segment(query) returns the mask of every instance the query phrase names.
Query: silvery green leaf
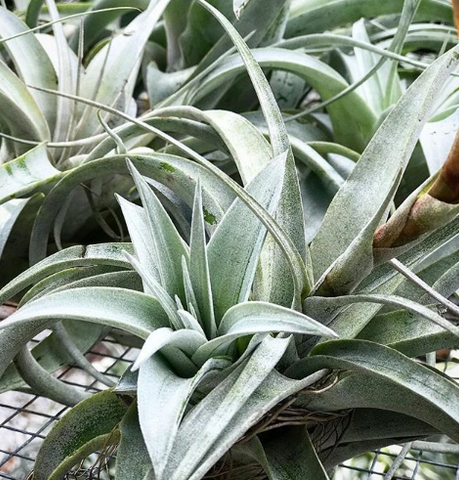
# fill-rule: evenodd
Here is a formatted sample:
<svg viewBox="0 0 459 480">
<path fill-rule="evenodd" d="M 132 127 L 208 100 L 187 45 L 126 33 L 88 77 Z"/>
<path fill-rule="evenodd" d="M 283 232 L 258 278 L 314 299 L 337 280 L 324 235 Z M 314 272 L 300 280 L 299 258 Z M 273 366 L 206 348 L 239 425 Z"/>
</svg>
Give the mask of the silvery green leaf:
<svg viewBox="0 0 459 480">
<path fill-rule="evenodd" d="M 427 120 L 434 96 L 438 92 L 456 64 L 457 52 L 453 50 L 442 57 L 428 68 L 417 80 L 400 100 L 373 137 L 361 158 L 346 182 L 332 202 L 314 241 L 311 250 L 316 278 L 320 277 L 325 271 L 349 246 L 363 230 L 368 222 L 381 207 L 400 177 L 400 171 L 404 171 L 418 139 L 423 123 Z M 379 166 L 384 161 L 384 169 Z"/>
<path fill-rule="evenodd" d="M 435 435 L 439 432 L 429 425 L 407 415 L 403 415 L 376 409 L 367 409 L 361 408 L 356 410 L 351 424 L 344 434 L 341 440 L 341 444 L 336 448 L 335 445 L 329 447 L 322 454 L 323 462 L 327 469 L 332 468 L 344 461 L 366 452 L 379 449 L 395 442 L 401 444 L 431 435 Z"/>
<path fill-rule="evenodd" d="M 336 338 L 336 334 L 331 330 L 313 319 L 293 310 L 280 306 L 263 302 L 246 302 L 235 305 L 226 312 L 219 326 L 219 336 L 203 345 L 195 353 L 192 358 L 195 363 L 201 364 L 210 357 L 223 353 L 233 341 L 241 337 L 263 333 L 294 333 L 306 335 L 316 335 L 331 338 Z"/>
<path fill-rule="evenodd" d="M 224 142 L 236 165 L 241 176 L 244 185 L 247 185 L 269 162 L 272 158 L 273 153 L 270 146 L 258 129 L 253 126 L 253 124 L 240 115 L 229 111 L 217 110 L 201 111 L 196 108 L 187 106 L 173 108 L 166 109 L 172 114 L 176 111 L 178 115 L 190 118 L 210 124 Z"/>
<path fill-rule="evenodd" d="M 50 373 L 54 373 L 60 368 L 69 363 L 71 359 L 56 336 L 52 334 L 41 341 L 31 349 L 31 353 L 43 368 Z M 85 353 L 91 349 L 100 339 L 104 332 L 104 328 L 97 325 L 81 324 L 81 322 L 76 322 L 68 321 L 66 327 L 74 342 L 81 352 Z M 0 393 L 25 387 L 26 385 L 18 373 L 12 362 L 7 368 L 1 377 L 0 384 Z"/>
<path fill-rule="evenodd" d="M 319 458 L 306 427 L 302 426 L 297 426 L 288 428 L 273 439 L 267 442 L 263 445 L 267 463 L 270 471 L 270 480 L 330 480 L 326 472 L 324 467 Z"/>
<path fill-rule="evenodd" d="M 204 376 L 212 370 L 218 370 L 227 366 L 227 362 L 220 360 L 212 360 L 208 362 L 191 378 L 182 378 L 172 371 L 169 365 L 158 356 L 150 358 L 140 366 L 138 389 L 139 415 L 142 432 L 153 466 L 156 478 L 160 480 L 169 478 L 164 472 L 170 455 L 174 455 L 174 443 L 191 396 Z"/>
<path fill-rule="evenodd" d="M 116 266 L 127 269 L 131 269 L 130 263 L 125 258 L 125 251 L 132 252 L 132 248 L 131 244 L 123 243 L 118 243 L 70 247 L 54 254 L 22 273 L 0 290 L 0 304 L 12 297 L 31 285 L 40 281 L 53 274 L 66 269 L 79 266 L 109 265 Z"/>
<path fill-rule="evenodd" d="M 148 474 L 151 469 L 151 462 L 145 444 L 139 423 L 137 404 L 133 403 L 128 410 L 120 423 L 121 440 L 116 455 L 116 478 L 127 480 L 137 480 L 142 479 Z"/>
<path fill-rule="evenodd" d="M 182 307 L 180 307 L 179 314 L 183 320 L 184 318 L 188 326 L 185 328 L 191 328 L 200 331 L 205 335 L 203 330 L 199 322 L 201 321 L 198 304 L 196 298 L 195 294 L 187 263 L 185 259 L 186 258 L 182 258 L 182 268 L 185 293 L 187 309 L 189 311 L 185 311 Z M 179 300 L 177 296 L 175 301 Z"/>
<path fill-rule="evenodd" d="M 75 91 L 75 85 L 73 73 L 71 52 L 66 39 L 62 23 L 58 22 L 52 26 L 57 48 L 58 64 L 58 91 L 65 93 L 69 93 L 73 94 Z M 53 135 L 53 139 L 58 142 L 68 140 L 72 119 L 74 104 L 71 100 L 61 97 L 57 97 L 57 108 L 56 127 Z M 46 2 L 50 15 L 52 21 L 59 20 L 59 15 L 55 0 L 46 0 Z"/>
<path fill-rule="evenodd" d="M 284 399 L 316 382 L 324 376 L 324 370 L 299 381 L 292 380 L 278 373 L 274 367 L 289 345 L 289 339 L 274 339 L 267 336 L 256 350 L 216 388 L 187 415 L 182 424 L 166 471 L 170 476 L 166 477 L 175 480 L 186 478 L 193 480 L 201 479 L 210 468 L 268 411 Z"/>
<path fill-rule="evenodd" d="M 135 168 L 131 162 L 129 167 L 132 174 L 142 201 L 150 230 L 153 242 L 150 247 L 155 260 L 155 266 L 158 272 L 160 285 L 171 295 L 177 295 L 184 300 L 184 294 L 182 272 L 182 257 L 189 259 L 189 250 L 187 246 L 180 236 L 175 226 L 167 213 L 151 189 Z"/>
<path fill-rule="evenodd" d="M 332 295 L 338 295 L 352 292 L 355 288 L 372 270 L 375 262 L 373 245 L 375 232 L 387 213 L 387 211 L 395 194 L 402 175 L 400 171 L 386 197 L 382 199 L 380 207 L 369 220 L 357 236 L 353 239 L 348 247 L 332 264 L 324 273 L 322 277 L 317 281 L 316 290 L 317 294 Z"/>
<path fill-rule="evenodd" d="M 219 329 L 219 334 L 225 334 L 236 331 L 244 324 L 252 324 L 253 326 L 264 323 L 268 324 L 272 322 L 273 325 L 277 323 L 280 325 L 284 323 L 286 327 L 290 324 L 302 329 L 303 330 L 310 330 L 309 334 L 314 335 L 319 335 L 332 338 L 337 336 L 334 332 L 320 323 L 299 312 L 277 305 L 264 302 L 251 301 L 238 304 L 229 309 L 225 314 L 220 324 Z"/>
<path fill-rule="evenodd" d="M 27 198 L 25 199 L 15 199 L 11 200 L 5 204 L 0 205 L 0 259 L 10 234 L 16 222 L 27 205 L 31 198 Z"/>
<path fill-rule="evenodd" d="M 57 89 L 57 76 L 52 64 L 44 49 L 34 35 L 26 35 L 7 41 L 3 43 L 10 56 L 13 61 L 19 76 L 24 83 L 53 90 Z M 15 14 L 4 8 L 0 8 L 0 25 L 1 37 L 6 38 L 28 30 L 28 28 Z M 34 98 L 47 121 L 50 131 L 53 131 L 56 123 L 56 99 L 36 90 L 31 90 L 31 94 Z"/>
<path fill-rule="evenodd" d="M 124 216 L 135 253 L 136 257 L 147 272 L 158 281 L 160 280 L 156 255 L 152 246 L 154 242 L 150 225 L 144 208 L 130 202 L 118 195 L 116 195 Z"/>
<path fill-rule="evenodd" d="M 92 266 L 77 266 L 62 270 L 52 274 L 39 281 L 22 296 L 19 303 L 19 307 L 32 300 L 37 299 L 52 292 L 58 291 L 71 288 L 77 288 L 83 286 L 119 286 L 122 288 L 129 288 L 140 291 L 142 290 L 142 286 L 139 280 L 137 273 L 131 270 L 124 270 L 117 267 L 103 264 Z M 116 280 L 109 280 L 112 278 Z"/>
<path fill-rule="evenodd" d="M 375 303 L 393 306 L 394 307 L 400 307 L 419 315 L 427 319 L 443 328 L 459 339 L 459 329 L 449 321 L 430 309 L 418 303 L 408 299 L 394 295 L 374 294 L 359 294 L 334 297 L 310 297 L 305 303 L 305 310 L 307 311 L 309 305 L 313 308 L 317 305 L 326 310 L 330 309 L 332 310 L 336 308 L 355 303 Z"/>
<path fill-rule="evenodd" d="M 103 435 L 109 434 L 123 417 L 127 409 L 126 404 L 112 392 L 108 390 L 94 395 L 71 410 L 58 422 L 48 434 L 38 453 L 34 471 L 34 475 L 37 480 L 59 480 L 74 464 L 67 464 L 67 470 L 62 469 L 62 465 L 88 443 Z M 78 464 L 78 456 L 74 461 Z M 95 451 L 91 450 L 87 455 Z"/>
<path fill-rule="evenodd" d="M 273 151 L 273 156 L 277 157 L 287 152 L 286 168 L 282 187 L 283 191 L 279 203 L 279 210 L 276 216 L 277 223 L 289 236 L 305 265 L 306 275 L 303 279 L 304 285 L 299 286 L 295 273 L 291 271 L 291 262 L 286 259 L 279 247 L 274 241 L 268 240 L 272 245 L 269 253 L 265 253 L 263 261 L 272 271 L 273 278 L 283 278 L 282 282 L 274 280 L 269 296 L 269 300 L 288 305 L 299 307 L 299 297 L 306 295 L 309 289 L 312 275 L 308 248 L 305 242 L 305 228 L 303 211 L 297 173 L 288 137 L 288 133 L 280 110 L 273 93 L 261 67 L 257 62 L 252 53 L 238 32 L 226 18 L 220 12 L 203 0 L 199 0 L 200 4 L 210 11 L 223 27 L 238 51 L 243 61 L 256 93 L 268 128 L 270 141 Z M 295 277 L 288 282 L 289 273 Z"/>
<path fill-rule="evenodd" d="M 174 331 L 168 327 L 164 327 L 154 330 L 146 340 L 132 368 L 134 372 L 139 369 L 141 365 L 145 362 L 162 348 L 167 345 L 172 345 L 180 349 L 187 355 L 191 357 L 199 347 L 203 345 L 206 341 L 206 337 L 194 330 L 182 329 Z"/>
<path fill-rule="evenodd" d="M 265 228 L 256 216 L 251 212 L 241 200 L 237 198 L 227 212 L 215 231 L 207 247 L 209 266 L 216 321 L 217 325 L 227 310 L 232 306 L 248 299 L 266 232 Z M 247 191 L 257 199 L 270 213 L 276 209 L 279 200 L 285 168 L 285 155 L 268 164 L 247 187 Z"/>
<path fill-rule="evenodd" d="M 162 15 L 170 0 L 161 0 L 154 2 L 150 2 L 146 10 L 139 15 L 104 47 L 100 50 L 88 66 L 81 85 L 81 90 L 86 96 L 104 104 L 111 105 L 124 98 L 131 98 L 135 80 L 140 64 L 142 53 L 152 31 Z M 83 138 L 92 134 L 97 128 L 97 120 L 92 107 L 86 107 L 81 115 L 78 131 L 77 138 Z M 104 70 L 104 74 L 100 80 L 100 71 Z"/>
<path fill-rule="evenodd" d="M 206 338 L 205 333 L 195 316 L 194 316 L 190 313 L 187 311 L 180 309 L 178 313 L 186 329 L 192 330 L 198 332 L 202 337 Z"/>
<path fill-rule="evenodd" d="M 30 93 L 26 86 L 3 61 L 0 61 L 0 96 L 3 107 L 0 113 L 0 118 L 7 133 L 13 136 L 29 140 L 39 141 L 46 141 L 50 140 L 50 134 L 48 125 L 44 116 L 35 100 Z M 14 143 L 14 150 L 18 156 L 31 148 L 22 144 Z"/>
<path fill-rule="evenodd" d="M 203 478 L 198 472 L 209 468 L 214 464 L 202 461 L 210 451 L 215 452 L 218 443 L 226 440 L 228 436 L 226 431 L 234 418 L 273 370 L 287 348 L 290 339 L 273 339 L 268 337 L 260 345 L 245 364 L 243 364 L 229 376 L 190 412 L 183 421 L 176 438 L 174 447 L 164 471 L 164 478 L 175 480 L 186 478 L 192 479 Z M 219 459 L 228 448 L 218 448 Z"/>
<path fill-rule="evenodd" d="M 154 328 L 168 326 L 169 322 L 166 315 L 156 299 L 142 293 L 124 289 L 105 287 L 88 287 L 53 293 L 26 304 L 6 320 L 1 323 L 0 331 L 0 375 L 20 349 L 37 334 L 60 320 L 74 320 L 92 323 L 121 329 L 141 338 L 146 339 Z"/>
<path fill-rule="evenodd" d="M 232 43 L 230 39 L 224 35 L 218 23 L 199 4 L 193 3 L 189 12 L 187 28 L 181 36 L 180 41 L 187 65 L 194 65 L 199 63 L 196 73 L 201 73 L 231 49 Z M 238 21 L 234 16 L 231 1 L 221 0 L 217 2 L 213 1 L 212 5 L 231 20 L 237 20 L 234 25 L 241 36 L 245 38 L 250 36 L 247 41 L 251 49 L 256 47 L 268 37 L 272 36 L 272 31 L 276 34 L 283 29 L 282 15 L 285 11 L 288 0 L 271 0 L 269 10 L 263 0 L 250 0 L 242 12 Z M 205 24 L 205 30 L 202 29 Z"/>
<path fill-rule="evenodd" d="M 324 408 L 326 397 L 330 398 L 331 402 L 327 402 L 327 410 L 347 408 L 345 404 L 354 409 L 357 404 L 364 408 L 376 408 L 404 413 L 419 419 L 447 434 L 454 440 L 459 439 L 459 417 L 456 399 L 459 392 L 459 387 L 447 377 L 413 360 L 390 348 L 363 340 L 339 340 L 324 343 L 314 348 L 310 356 L 287 370 L 288 375 L 300 378 L 320 368 L 336 368 L 357 373 L 345 376 L 327 393 L 321 394 L 320 409 Z M 309 408 L 313 408 L 316 399 L 311 398 L 307 403 Z M 358 385 L 348 386 L 344 383 L 352 383 L 354 378 Z M 337 394 L 343 387 L 348 395 Z M 373 393 L 386 391 L 384 396 Z M 416 403 L 416 409 L 411 408 Z"/>
<path fill-rule="evenodd" d="M 53 376 L 37 362 L 26 345 L 17 354 L 15 360 L 15 365 L 19 374 L 26 383 L 32 390 L 34 394 L 48 398 L 58 403 L 72 407 L 85 399 L 89 398 L 90 394 L 72 386 Z"/>
<path fill-rule="evenodd" d="M 348 82 L 337 72 L 327 64 L 316 58 L 298 51 L 294 51 L 273 47 L 254 49 L 252 53 L 255 60 L 261 67 L 268 67 L 272 69 L 281 70 L 296 74 L 317 90 L 323 100 L 329 99 L 349 86 Z M 375 115 L 359 94 L 355 92 L 351 92 L 338 101 L 328 106 L 327 110 L 333 121 L 335 138 L 348 147 L 361 151 L 364 146 L 363 136 L 368 137 L 372 134 L 376 121 Z M 219 88 L 244 71 L 244 63 L 238 56 L 232 55 L 226 59 L 216 68 L 202 80 L 199 87 L 193 93 L 189 101 L 195 103 L 206 95 Z"/>
<path fill-rule="evenodd" d="M 150 154 L 130 153 L 127 157 L 131 160 L 142 175 L 150 176 L 154 179 L 170 188 L 189 205 L 193 205 L 193 199 L 197 177 L 201 178 L 203 186 L 203 203 L 208 213 L 205 220 L 212 225 L 220 221 L 224 212 L 231 204 L 234 199 L 234 195 L 226 184 L 204 168 L 196 163 L 182 157 L 155 153 Z M 126 156 L 114 156 L 101 159 L 84 164 L 66 173 L 61 180 L 45 198 L 44 205 L 37 216 L 31 238 L 31 259 L 34 263 L 45 258 L 48 239 L 57 215 L 70 192 L 83 182 L 106 176 L 109 170 L 110 175 L 118 174 L 127 175 Z"/>
<path fill-rule="evenodd" d="M 53 166 L 48 157 L 46 144 L 43 143 L 25 153 L 21 156 L 5 164 L 0 166 L 0 202 L 3 203 L 13 198 L 20 198 L 45 188 L 51 183 L 55 181 L 63 174 Z"/>
<path fill-rule="evenodd" d="M 142 279 L 146 293 L 147 293 L 157 299 L 162 308 L 166 313 L 169 318 L 170 324 L 174 326 L 174 328 L 179 329 L 184 328 L 183 322 L 177 312 L 177 306 L 173 299 L 165 289 L 140 263 L 136 258 L 128 254 L 125 254 L 134 268 Z"/>
<path fill-rule="evenodd" d="M 148 91 L 149 101 L 152 108 L 161 102 L 165 100 L 171 95 L 178 91 L 193 73 L 196 67 L 170 72 L 162 72 L 154 62 L 152 62 L 147 66 L 146 85 Z"/>
<path fill-rule="evenodd" d="M 401 90 L 400 80 L 397 75 L 392 81 L 393 94 L 390 99 L 386 99 L 386 90 L 389 86 L 388 83 L 390 76 L 391 66 L 391 62 L 386 62 L 372 77 L 359 88 L 363 95 L 372 107 L 373 111 L 380 115 L 389 107 L 398 100 L 402 93 Z M 349 70 L 355 81 L 362 77 L 376 65 L 381 58 L 369 51 L 357 48 L 355 50 L 355 61 L 354 67 Z M 371 43 L 365 25 L 364 18 L 353 24 L 353 38 L 364 43 Z"/>
<path fill-rule="evenodd" d="M 372 18 L 380 16 L 401 13 L 403 6 L 403 2 L 396 0 L 389 0 L 382 2 L 375 0 L 355 0 L 351 2 L 344 0 L 331 1 L 326 0 L 319 3 L 299 2 L 293 10 L 287 25 L 285 38 L 289 38 L 310 33 L 327 31 L 355 22 L 362 18 Z M 431 21 L 439 21 L 449 24 L 452 17 L 451 4 L 439 0 L 426 0 L 421 3 L 418 13 L 418 18 Z"/>
<path fill-rule="evenodd" d="M 204 213 L 202 201 L 202 191 L 200 182 L 198 179 L 195 195 L 191 228 L 190 245 L 190 257 L 189 268 L 190 276 L 193 280 L 193 290 L 195 295 L 201 321 L 208 338 L 212 338 L 216 336 L 217 330 L 215 319 L 212 290 L 209 268 L 204 221 Z"/>
<path fill-rule="evenodd" d="M 99 38 L 101 32 L 112 22 L 116 22 L 120 16 L 129 13 L 128 9 L 137 10 L 145 10 L 149 4 L 149 0 L 96 0 L 86 7 L 88 14 L 84 16 L 84 22 L 83 26 L 84 34 L 84 42 L 85 50 L 90 49 Z M 74 51 L 77 51 L 80 33 L 79 25 L 73 32 L 69 40 L 69 43 Z M 102 14 L 94 14 L 90 12 L 105 9 L 114 9 L 111 11 L 107 11 Z M 44 0 L 37 0 L 42 2 Z M 30 25 L 29 21 L 26 22 Z"/>
</svg>

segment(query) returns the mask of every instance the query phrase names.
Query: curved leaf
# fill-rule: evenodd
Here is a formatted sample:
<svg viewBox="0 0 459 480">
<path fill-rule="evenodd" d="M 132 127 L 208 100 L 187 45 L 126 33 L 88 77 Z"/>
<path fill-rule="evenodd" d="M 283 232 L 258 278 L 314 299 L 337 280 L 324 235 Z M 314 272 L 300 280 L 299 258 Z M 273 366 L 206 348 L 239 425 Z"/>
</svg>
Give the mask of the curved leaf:
<svg viewBox="0 0 459 480">
<path fill-rule="evenodd" d="M 101 287 L 89 287 L 54 293 L 27 304 L 0 324 L 0 376 L 20 349 L 38 333 L 60 320 L 74 320 L 92 323 L 121 329 L 143 339 L 147 338 L 153 329 L 170 325 L 167 317 L 157 301 L 152 297 L 135 291 L 117 288 Z"/>
<path fill-rule="evenodd" d="M 120 424 L 121 441 L 116 454 L 116 478 L 127 480 L 137 480 L 144 479 L 151 469 L 151 462 L 148 454 L 140 427 L 138 415 L 137 403 L 133 403 L 124 416 Z"/>
<path fill-rule="evenodd" d="M 122 268 L 131 269 L 131 265 L 125 258 L 125 251 L 132 252 L 132 245 L 125 243 L 115 243 L 111 244 L 106 244 L 70 247 L 54 254 L 22 273 L 0 290 L 0 304 L 16 295 L 29 286 L 42 280 L 57 272 L 79 266 L 108 265 L 117 266 Z"/>
<path fill-rule="evenodd" d="M 220 370 L 228 366 L 228 362 L 223 360 L 212 360 L 208 362 L 191 378 L 181 378 L 172 371 L 167 363 L 158 356 L 150 358 L 140 366 L 138 389 L 140 424 L 157 480 L 170 478 L 164 472 L 170 455 L 174 455 L 173 447 L 183 417 L 188 406 L 189 401 L 193 393 L 204 376 L 213 370 Z M 160 411 L 160 416 L 156 413 Z"/>
<path fill-rule="evenodd" d="M 57 90 L 57 77 L 53 66 L 48 56 L 34 34 L 28 34 L 14 39 L 2 42 L 14 63 L 19 76 L 26 85 L 32 85 L 53 90 Z M 4 8 L 0 8 L 0 30 L 2 38 L 7 38 L 22 32 L 26 32 L 28 28 L 16 15 Z M 42 92 L 32 90 L 31 93 L 47 121 L 50 131 L 53 131 L 56 123 L 56 98 L 51 98 Z"/>
<path fill-rule="evenodd" d="M 240 337 L 262 333 L 294 333 L 306 335 L 316 335 L 331 338 L 336 338 L 336 334 L 331 330 L 313 319 L 293 310 L 280 306 L 263 302 L 246 302 L 235 305 L 226 312 L 219 327 L 219 336 L 201 346 L 192 357 L 194 363 L 201 364 L 209 358 L 218 354 L 233 341 Z"/>
<path fill-rule="evenodd" d="M 417 141 L 423 124 L 427 120 L 435 95 L 440 89 L 456 65 L 459 50 L 453 50 L 442 57 L 428 68 L 410 88 L 397 104 L 372 139 L 347 181 L 333 200 L 315 239 L 312 244 L 311 250 L 316 278 L 320 278 L 330 265 L 337 259 L 362 232 L 367 224 L 381 208 L 389 194 L 400 181 L 400 172 L 404 171 Z"/>
<path fill-rule="evenodd" d="M 401 412 L 417 418 L 431 425 L 455 440 L 459 439 L 459 413 L 457 409 L 457 400 L 459 393 L 459 386 L 449 378 L 440 373 L 420 364 L 392 349 L 375 343 L 362 340 L 338 340 L 320 344 L 313 349 L 310 356 L 288 369 L 286 373 L 294 377 L 300 378 L 319 368 L 327 368 L 359 372 L 365 376 L 359 375 L 347 376 L 327 393 L 321 394 L 320 410 L 326 405 L 322 400 L 329 396 L 336 402 L 334 408 L 327 404 L 328 409 L 355 408 L 358 404 L 362 408 L 377 408 Z M 336 387 L 348 379 L 356 378 L 360 386 Z M 345 387 L 347 395 L 335 396 L 334 390 L 338 391 Z M 381 390 L 386 392 L 384 396 L 380 395 Z M 416 403 L 416 409 L 411 408 Z"/>
<path fill-rule="evenodd" d="M 293 13 L 287 25 L 285 38 L 293 37 L 307 33 L 320 32 L 328 30 L 332 30 L 340 26 L 355 22 L 362 18 L 370 18 L 399 13 L 402 11 L 404 0 L 386 0 L 382 2 L 378 0 L 341 0 L 331 1 L 327 0 L 324 4 L 320 4 L 314 8 L 309 7 L 309 2 L 299 2 L 299 7 Z M 421 3 L 418 13 L 418 18 L 443 22 L 450 25 L 452 19 L 452 12 L 451 5 L 440 0 L 426 0 Z"/>
<path fill-rule="evenodd" d="M 0 204 L 14 198 L 20 198 L 44 189 L 51 183 L 62 177 L 62 173 L 53 166 L 48 157 L 46 144 L 42 143 L 19 157 L 0 166 Z"/>
<path fill-rule="evenodd" d="M 207 249 L 216 321 L 217 325 L 227 310 L 232 306 L 248 299 L 266 232 L 266 228 L 241 200 L 237 198 L 227 212 L 215 231 L 208 245 Z M 268 164 L 247 187 L 247 191 L 253 195 L 271 214 L 276 208 L 280 197 L 285 168 L 285 155 Z M 239 226 L 235 230 L 235 225 Z"/>
<path fill-rule="evenodd" d="M 53 472 L 59 468 L 60 464 L 73 455 L 81 448 L 96 438 L 111 432 L 122 419 L 127 409 L 127 405 L 111 391 L 104 391 L 92 396 L 71 410 L 58 422 L 47 436 L 39 451 L 35 465 L 34 476 L 37 480 L 45 480 L 61 478 L 57 476 L 53 478 Z"/>
<path fill-rule="evenodd" d="M 134 372 L 145 362 L 159 351 L 166 345 L 172 345 L 180 349 L 186 354 L 190 356 L 202 345 L 206 342 L 206 338 L 197 331 L 185 329 L 174 331 L 170 328 L 164 327 L 156 330 L 150 334 L 140 352 L 132 368 Z"/>
</svg>

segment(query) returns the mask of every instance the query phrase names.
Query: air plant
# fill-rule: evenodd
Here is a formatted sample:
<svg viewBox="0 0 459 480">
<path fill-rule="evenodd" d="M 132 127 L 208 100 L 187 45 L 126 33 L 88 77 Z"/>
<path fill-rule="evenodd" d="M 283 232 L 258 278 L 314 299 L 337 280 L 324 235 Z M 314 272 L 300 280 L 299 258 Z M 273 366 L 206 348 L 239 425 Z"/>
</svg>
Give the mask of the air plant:
<svg viewBox="0 0 459 480">
<path fill-rule="evenodd" d="M 6 208 L 14 208 L 17 196 L 45 195 L 31 235 L 31 266 L 0 290 L 0 300 L 19 298 L 19 309 L 0 324 L 0 390 L 28 387 L 73 408 L 55 426 L 42 445 L 33 471 L 35 480 L 58 480 L 92 452 L 116 449 L 116 479 L 197 480 L 202 478 L 327 479 L 339 462 L 376 448 L 405 443 L 443 433 L 456 443 L 459 439 L 458 387 L 453 379 L 428 365 L 437 350 L 459 346 L 458 309 L 449 299 L 458 288 L 456 169 L 456 143 L 439 173 L 430 171 L 434 165 L 423 129 L 451 123 L 456 86 L 457 46 L 430 64 L 403 55 L 404 42 L 414 46 L 414 19 L 452 21 L 450 5 L 436 1 L 374 2 L 278 1 L 269 13 L 262 1 L 209 3 L 202 0 L 190 3 L 186 20 L 180 15 L 180 2 L 150 2 L 146 11 L 164 17 L 168 73 L 147 62 L 143 67 L 152 110 L 138 117 L 114 104 L 42 86 L 33 91 L 74 104 L 96 125 L 95 108 L 104 133 L 81 141 L 90 146 L 79 161 L 70 155 L 67 171 L 51 165 L 44 144 L 3 165 Z M 131 240 L 60 248 L 59 235 L 75 189 L 108 177 L 117 179 L 105 191 L 111 193 L 121 184 L 117 199 Z M 110 383 L 82 357 L 100 337 L 120 330 L 135 337 L 141 349 L 133 368 L 124 374 L 117 385 L 96 395 L 83 394 L 51 375 L 62 365 L 74 360 L 103 382 Z M 358 20 L 371 15 L 401 14 L 388 51 L 370 44 L 370 27 Z M 424 71 L 414 80 L 402 81 L 399 60 Z M 190 48 L 202 22 L 209 22 L 210 45 L 203 41 Z M 354 21 L 352 35 L 314 33 Z M 358 61 L 364 76 L 349 83 L 342 74 Z M 38 333 L 52 327 L 54 332 L 30 351 L 26 344 Z M 322 96 L 320 105 L 307 105 L 306 81 Z M 330 45 L 363 49 L 355 58 L 347 52 L 329 53 Z M 38 180 L 31 173 L 38 164 L 47 168 Z M 59 251 L 48 256 L 52 231 Z M 322 60 L 302 51 L 306 48 L 320 53 Z M 413 170 L 422 170 L 424 178 L 410 178 Z M 152 29 L 154 42 L 159 41 L 161 28 Z M 269 82 L 262 68 L 274 70 Z M 381 18 L 390 28 L 393 17 Z M 133 22 L 148 21 L 142 13 Z M 253 87 L 248 93 L 246 72 Z M 284 115 L 277 103 L 286 102 Z M 234 92 L 245 92 L 240 102 Z"/>
</svg>

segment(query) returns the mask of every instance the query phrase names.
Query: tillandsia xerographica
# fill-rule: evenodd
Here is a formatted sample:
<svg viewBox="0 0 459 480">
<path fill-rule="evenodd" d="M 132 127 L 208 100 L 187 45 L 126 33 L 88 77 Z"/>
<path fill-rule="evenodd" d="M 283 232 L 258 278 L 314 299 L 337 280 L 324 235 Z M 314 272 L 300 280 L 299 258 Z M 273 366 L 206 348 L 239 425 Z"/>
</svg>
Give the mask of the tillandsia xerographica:
<svg viewBox="0 0 459 480">
<path fill-rule="evenodd" d="M 337 464 L 364 451 L 441 434 L 459 442 L 459 385 L 435 368 L 435 351 L 459 347 L 458 308 L 451 300 L 459 286 L 456 115 L 459 51 L 455 44 L 451 3 L 441 0 L 269 0 L 230 1 L 214 0 L 99 1 L 72 5 L 30 0 L 17 3 L 15 12 L 0 7 L 1 56 L 0 83 L 2 142 L 0 238 L 2 278 L 1 302 L 18 301 L 18 310 L 0 323 L 0 392 L 26 387 L 72 408 L 47 435 L 36 459 L 34 480 L 58 480 L 94 452 L 117 453 L 112 475 L 118 480 L 170 480 L 227 479 L 327 480 Z M 116 384 L 90 364 L 83 354 L 107 334 L 140 346 L 138 358 Z M 52 376 L 67 363 L 76 363 L 109 388 L 91 396 Z M 45 329 L 53 332 L 30 350 L 27 343 Z M 7 265 L 14 264 L 23 271 L 13 279 Z M 53 35 L 29 29 L 37 27 L 53 29 Z"/>
</svg>

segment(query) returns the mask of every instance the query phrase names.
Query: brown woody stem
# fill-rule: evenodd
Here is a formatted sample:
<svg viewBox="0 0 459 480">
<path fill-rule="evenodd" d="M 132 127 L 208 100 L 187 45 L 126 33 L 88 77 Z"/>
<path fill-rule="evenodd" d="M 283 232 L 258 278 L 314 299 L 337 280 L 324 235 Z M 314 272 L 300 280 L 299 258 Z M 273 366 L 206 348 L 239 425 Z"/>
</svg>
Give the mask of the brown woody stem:
<svg viewBox="0 0 459 480">
<path fill-rule="evenodd" d="M 452 3 L 453 3 L 454 19 L 456 27 L 459 33 L 459 0 L 453 0 Z"/>
<path fill-rule="evenodd" d="M 454 140 L 454 142 L 447 159 L 442 168 L 437 178 L 428 193 L 433 197 L 441 201 L 452 204 L 459 203 L 459 130 Z M 455 0 L 458 4 L 459 0 Z"/>
</svg>

